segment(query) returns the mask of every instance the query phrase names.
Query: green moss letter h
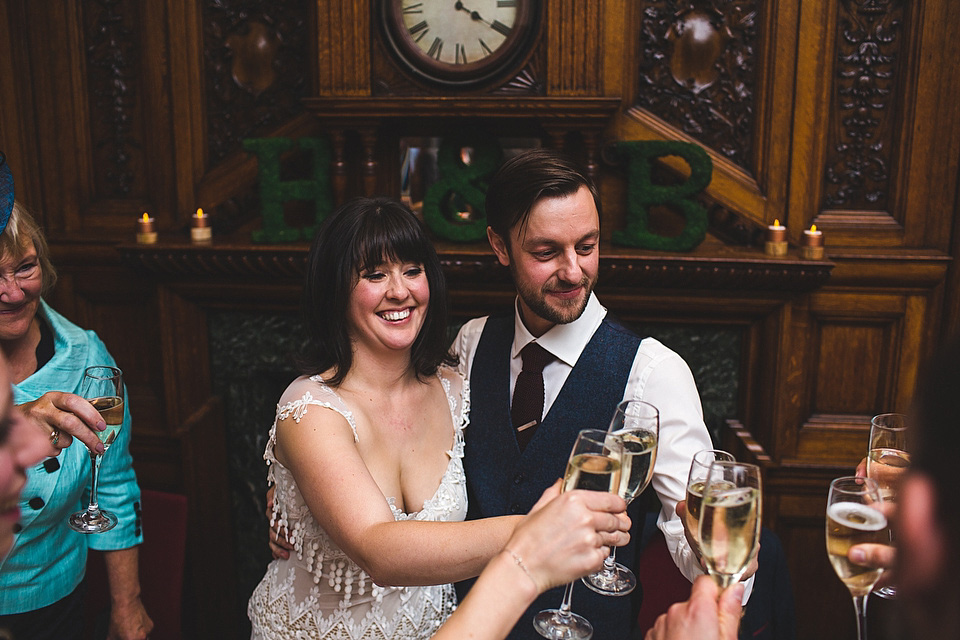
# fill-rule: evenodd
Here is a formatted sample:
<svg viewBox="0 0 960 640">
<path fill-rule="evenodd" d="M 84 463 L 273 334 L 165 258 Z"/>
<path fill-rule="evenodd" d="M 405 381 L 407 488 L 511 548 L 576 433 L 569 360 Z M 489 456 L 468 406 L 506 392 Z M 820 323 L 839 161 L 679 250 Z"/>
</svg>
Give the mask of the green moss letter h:
<svg viewBox="0 0 960 640">
<path fill-rule="evenodd" d="M 262 214 L 262 229 L 252 231 L 252 241 L 262 243 L 294 242 L 301 239 L 310 240 L 331 209 L 330 182 L 329 176 L 330 150 L 326 140 L 318 138 L 302 138 L 297 141 L 286 138 L 270 138 L 245 139 L 243 143 L 244 149 L 256 153 L 258 161 L 259 186 Z M 280 181 L 280 155 L 298 145 L 300 149 L 310 150 L 312 158 L 312 179 Z M 284 217 L 283 203 L 290 200 L 313 200 L 315 204 L 314 224 L 298 229 L 288 225 Z"/>
</svg>

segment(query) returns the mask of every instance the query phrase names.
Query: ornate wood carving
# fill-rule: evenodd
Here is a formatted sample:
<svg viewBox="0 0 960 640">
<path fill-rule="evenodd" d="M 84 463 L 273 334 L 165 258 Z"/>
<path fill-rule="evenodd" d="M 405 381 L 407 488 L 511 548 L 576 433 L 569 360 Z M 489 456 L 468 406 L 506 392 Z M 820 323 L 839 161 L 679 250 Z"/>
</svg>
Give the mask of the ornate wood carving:
<svg viewBox="0 0 960 640">
<path fill-rule="evenodd" d="M 832 117 L 836 120 L 829 130 L 824 187 L 823 207 L 827 209 L 864 210 L 886 210 L 890 197 L 891 162 L 898 125 L 896 115 L 897 106 L 905 12 L 903 0 L 845 0 L 839 4 L 838 31 Z"/>
<path fill-rule="evenodd" d="M 92 163 L 96 192 L 101 198 L 128 197 L 142 188 L 142 141 L 134 133 L 134 124 L 141 115 L 137 107 L 138 93 L 138 49 L 135 45 L 133 25 L 138 22 L 138 3 L 119 0 L 97 0 L 83 5 L 89 94 L 91 138 L 98 141 L 92 152 L 94 159 Z"/>
<path fill-rule="evenodd" d="M 203 5 L 207 125 L 210 163 L 215 163 L 239 148 L 242 138 L 263 134 L 270 128 L 286 122 L 304 110 L 299 100 L 310 93 L 310 76 L 314 65 L 310 54 L 308 17 L 311 3 L 306 0 L 279 0 L 269 3 L 262 3 L 255 0 L 223 0 Z"/>
<path fill-rule="evenodd" d="M 753 146 L 758 32 L 756 25 L 762 4 L 754 0 L 704 0 L 700 1 L 652 0 L 646 4 L 638 30 L 640 58 L 636 66 L 640 75 L 635 105 L 645 109 L 751 172 L 751 155 Z"/>
<path fill-rule="evenodd" d="M 834 265 L 824 261 L 803 261 L 795 259 L 769 260 L 748 251 L 727 257 L 684 255 L 644 255 L 606 250 L 601 261 L 599 279 L 605 289 L 669 288 L 738 291 L 769 291 L 802 292 L 815 290 L 826 282 Z M 300 281 L 303 276 L 308 246 L 273 247 L 236 245 L 199 248 L 190 246 L 121 246 L 120 250 L 125 262 L 166 278 L 190 277 Z M 509 274 L 490 252 L 482 250 L 459 251 L 438 246 L 441 262 L 452 286 L 465 287 L 512 286 Z"/>
</svg>

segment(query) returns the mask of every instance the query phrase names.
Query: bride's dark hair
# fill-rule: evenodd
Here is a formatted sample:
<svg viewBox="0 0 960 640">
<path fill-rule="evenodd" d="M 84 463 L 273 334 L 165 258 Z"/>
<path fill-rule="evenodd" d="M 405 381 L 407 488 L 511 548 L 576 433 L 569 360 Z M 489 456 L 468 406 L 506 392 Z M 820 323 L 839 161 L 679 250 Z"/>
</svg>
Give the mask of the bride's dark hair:
<svg viewBox="0 0 960 640">
<path fill-rule="evenodd" d="M 308 336 L 307 346 L 299 362 L 303 373 L 312 375 L 333 369 L 334 373 L 325 382 L 334 386 L 343 381 L 352 363 L 352 352 L 346 316 L 351 293 L 360 274 L 387 261 L 422 263 L 427 278 L 430 294 L 425 321 L 412 347 L 411 367 L 420 378 L 433 375 L 441 364 L 455 364 L 456 360 L 448 351 L 447 331 L 448 317 L 446 284 L 436 252 L 419 221 L 406 206 L 387 198 L 357 198 L 341 206 L 325 220 L 313 242 L 308 258 L 302 305 L 302 312 Z"/>
</svg>

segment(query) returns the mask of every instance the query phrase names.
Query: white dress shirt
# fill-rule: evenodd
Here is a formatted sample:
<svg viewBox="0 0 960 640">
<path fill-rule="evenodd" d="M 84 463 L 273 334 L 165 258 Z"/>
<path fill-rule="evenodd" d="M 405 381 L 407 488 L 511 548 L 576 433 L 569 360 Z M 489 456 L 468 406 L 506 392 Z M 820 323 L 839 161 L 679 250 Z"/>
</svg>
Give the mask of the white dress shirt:
<svg viewBox="0 0 960 640">
<path fill-rule="evenodd" d="M 691 460 L 697 451 L 714 448 L 704 423 L 700 398 L 690 369 L 680 356 L 653 338 L 646 338 L 640 342 L 624 392 L 624 399 L 643 400 L 657 407 L 660 417 L 659 442 L 652 483 L 662 505 L 657 525 L 664 535 L 667 546 L 678 568 L 691 582 L 704 573 L 684 534 L 683 524 L 675 511 L 676 503 L 685 499 L 686 483 Z M 545 391 L 544 416 L 548 412 L 580 356 L 608 312 L 591 292 L 586 308 L 579 318 L 571 323 L 556 325 L 536 339 L 523 324 L 519 313 L 515 311 L 515 328 L 510 361 L 510 387 L 511 399 L 517 378 L 522 368 L 521 350 L 533 340 L 557 358 L 543 369 Z M 460 330 L 453 347 L 460 360 L 460 372 L 468 379 L 477 346 L 486 321 L 486 316 L 468 321 Z M 753 581 L 752 577 L 746 584 L 743 602 L 747 602 Z"/>
</svg>

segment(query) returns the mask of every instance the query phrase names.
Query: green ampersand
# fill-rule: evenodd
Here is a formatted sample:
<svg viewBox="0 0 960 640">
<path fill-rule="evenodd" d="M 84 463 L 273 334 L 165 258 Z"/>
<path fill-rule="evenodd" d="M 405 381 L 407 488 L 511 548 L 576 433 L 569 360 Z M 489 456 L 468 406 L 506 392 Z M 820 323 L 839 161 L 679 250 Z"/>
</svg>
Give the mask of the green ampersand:
<svg viewBox="0 0 960 640">
<path fill-rule="evenodd" d="M 617 144 L 618 154 L 627 159 L 628 189 L 627 229 L 613 232 L 612 238 L 613 244 L 657 250 L 678 251 L 690 251 L 705 239 L 708 223 L 707 211 L 692 198 L 710 184 L 712 173 L 712 162 L 706 152 L 695 144 L 678 141 L 625 141 Z M 652 181 L 653 159 L 666 156 L 679 156 L 687 162 L 691 170 L 690 177 L 682 184 L 667 186 L 654 185 Z M 677 237 L 667 237 L 652 233 L 649 229 L 649 207 L 653 205 L 668 205 L 682 213 L 686 223 L 682 232 Z"/>
<path fill-rule="evenodd" d="M 244 148 L 255 153 L 258 160 L 259 190 L 262 210 L 262 229 L 252 231 L 252 241 L 260 243 L 273 243 L 292 242 L 302 239 L 310 240 L 323 220 L 330 212 L 331 204 L 329 172 L 330 156 L 329 146 L 326 140 L 317 138 L 302 138 L 298 141 L 279 137 L 275 138 L 246 139 L 242 142 Z M 280 156 L 284 152 L 294 148 L 298 142 L 301 149 L 310 150 L 312 159 L 312 177 L 308 180 L 281 181 L 280 176 Z M 298 229 L 287 225 L 284 215 L 283 203 L 289 200 L 313 200 L 315 206 L 314 223 Z"/>
<path fill-rule="evenodd" d="M 459 242 L 473 242 L 485 238 L 487 225 L 484 205 L 486 190 L 485 180 L 499 165 L 502 153 L 496 138 L 490 135 L 458 133 L 444 138 L 438 151 L 438 166 L 440 179 L 428 188 L 423 201 L 423 215 L 426 225 L 441 238 Z M 463 221 L 457 219 L 460 213 L 469 209 L 473 211 L 473 220 Z M 464 163 L 461 152 L 465 148 L 472 149 L 469 165 Z"/>
</svg>

